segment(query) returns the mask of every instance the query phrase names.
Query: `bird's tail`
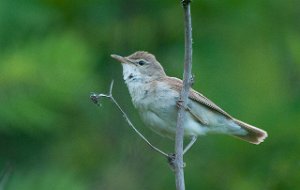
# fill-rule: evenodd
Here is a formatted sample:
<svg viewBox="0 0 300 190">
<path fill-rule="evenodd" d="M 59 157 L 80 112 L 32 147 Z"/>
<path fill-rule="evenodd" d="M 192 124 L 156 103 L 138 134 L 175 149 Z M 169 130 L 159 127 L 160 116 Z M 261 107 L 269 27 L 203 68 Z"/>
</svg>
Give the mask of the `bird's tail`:
<svg viewBox="0 0 300 190">
<path fill-rule="evenodd" d="M 250 125 L 243 122 L 239 120 L 235 119 L 234 118 L 234 122 L 248 132 L 247 133 L 246 135 L 233 135 L 243 140 L 253 144 L 259 144 L 264 141 L 264 139 L 268 137 L 268 136 L 267 132 L 263 130 Z"/>
</svg>

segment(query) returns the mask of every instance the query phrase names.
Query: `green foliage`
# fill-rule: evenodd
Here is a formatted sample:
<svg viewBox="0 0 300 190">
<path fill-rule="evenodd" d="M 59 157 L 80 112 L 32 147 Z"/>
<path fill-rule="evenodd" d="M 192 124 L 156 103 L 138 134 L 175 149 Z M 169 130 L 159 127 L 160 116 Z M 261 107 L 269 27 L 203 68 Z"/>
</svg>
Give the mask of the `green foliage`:
<svg viewBox="0 0 300 190">
<path fill-rule="evenodd" d="M 41 130 L 52 130 L 58 128 L 69 115 L 70 110 L 79 110 L 74 112 L 80 112 L 80 106 L 73 103 L 82 99 L 82 94 L 89 90 L 88 86 L 94 81 L 90 82 L 91 69 L 87 68 L 85 64 L 90 62 L 91 57 L 84 43 L 74 35 L 67 32 L 66 34 L 56 35 L 56 34 L 48 36 L 41 40 L 33 40 L 21 48 L 16 48 L 7 52 L 1 56 L 1 84 L 2 90 L 1 109 L 1 130 L 12 130 L 16 128 L 26 133 L 35 133 Z M 9 124 L 13 121 L 13 126 Z"/>
<path fill-rule="evenodd" d="M 20 189 L 27 190 L 37 189 L 50 190 L 58 190 L 67 189 L 78 190 L 82 190 L 86 189 L 82 181 L 83 180 L 78 179 L 74 173 L 68 172 L 62 170 L 50 168 L 45 169 L 47 170 L 40 169 L 36 169 L 32 171 L 23 171 L 15 172 L 11 178 L 9 183 L 8 184 L 7 189 L 10 190 Z"/>
<path fill-rule="evenodd" d="M 49 0 L 37 1 L 1 0 L 0 6 L 0 170 L 9 162 L 13 169 L 5 189 L 76 189 L 174 189 L 174 178 L 165 160 L 150 150 L 134 133 L 127 125 L 120 114 L 110 102 L 105 100 L 101 101 L 102 106 L 98 108 L 89 101 L 89 92 L 107 92 L 111 79 L 115 79 L 114 95 L 135 123 L 153 143 L 165 150 L 173 151 L 173 142 L 158 136 L 145 128 L 131 104 L 127 89 L 122 81 L 121 66 L 108 57 L 112 53 L 127 55 L 137 50 L 146 50 L 155 54 L 169 75 L 182 77 L 183 43 L 183 20 L 182 9 L 178 1 L 151 1 L 93 0 L 83 1 Z M 193 69 L 196 83 L 193 87 L 210 98 L 234 116 L 268 131 L 269 137 L 263 144 L 256 146 L 224 136 L 213 135 L 201 138 L 185 158 L 187 165 L 185 172 L 187 189 L 243 189 L 247 190 L 268 189 L 299 189 L 300 167 L 298 154 L 300 143 L 296 134 L 300 134 L 300 70 L 299 3 L 293 0 L 259 1 L 209 1 L 205 0 L 192 2 L 194 54 Z"/>
</svg>

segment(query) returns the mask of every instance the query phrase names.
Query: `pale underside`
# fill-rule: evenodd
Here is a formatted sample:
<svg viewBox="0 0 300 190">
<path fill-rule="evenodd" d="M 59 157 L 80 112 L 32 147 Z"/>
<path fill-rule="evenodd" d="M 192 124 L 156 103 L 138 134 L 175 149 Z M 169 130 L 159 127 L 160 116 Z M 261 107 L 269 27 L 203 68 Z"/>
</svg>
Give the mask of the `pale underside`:
<svg viewBox="0 0 300 190">
<path fill-rule="evenodd" d="M 124 70 L 124 79 L 128 87 L 134 106 L 138 109 L 142 119 L 148 127 L 149 127 L 158 134 L 174 139 L 176 131 L 177 113 L 178 108 L 177 103 L 182 83 L 179 79 L 171 77 L 165 77 L 155 81 L 150 80 L 146 82 L 138 77 L 128 77 L 132 73 L 127 73 L 125 67 Z M 184 124 L 185 136 L 193 136 L 204 135 L 210 133 L 218 133 L 236 135 L 246 135 L 247 131 L 242 128 L 236 123 L 234 122 L 232 117 L 208 99 L 201 94 L 193 90 L 191 90 L 188 101 L 187 114 L 187 118 Z M 126 65 L 122 66 L 126 67 Z"/>
</svg>

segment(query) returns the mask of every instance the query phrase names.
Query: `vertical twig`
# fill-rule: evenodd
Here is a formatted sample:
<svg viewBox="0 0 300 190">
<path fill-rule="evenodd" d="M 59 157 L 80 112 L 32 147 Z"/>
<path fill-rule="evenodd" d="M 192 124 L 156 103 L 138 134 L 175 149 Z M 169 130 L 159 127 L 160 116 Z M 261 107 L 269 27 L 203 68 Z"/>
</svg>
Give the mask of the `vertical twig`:
<svg viewBox="0 0 300 190">
<path fill-rule="evenodd" d="M 184 66 L 183 81 L 183 85 L 180 96 L 180 101 L 182 102 L 182 106 L 179 109 L 178 113 L 176 133 L 175 150 L 175 158 L 174 165 L 175 169 L 176 187 L 177 190 L 184 190 L 185 188 L 183 162 L 183 144 L 184 132 L 183 125 L 186 119 L 186 113 L 184 109 L 187 105 L 188 96 L 191 85 L 191 81 L 192 75 L 191 76 L 192 62 L 192 36 L 191 17 L 190 6 L 191 0 L 182 0 L 181 2 L 183 7 L 184 13 L 185 40 L 185 51 Z"/>
</svg>

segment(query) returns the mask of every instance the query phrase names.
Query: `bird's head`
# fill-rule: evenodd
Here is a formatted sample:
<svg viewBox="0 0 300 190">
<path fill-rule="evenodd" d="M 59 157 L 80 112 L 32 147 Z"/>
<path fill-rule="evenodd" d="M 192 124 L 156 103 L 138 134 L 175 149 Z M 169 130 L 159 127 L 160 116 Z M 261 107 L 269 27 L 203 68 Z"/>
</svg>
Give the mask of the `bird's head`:
<svg viewBox="0 0 300 190">
<path fill-rule="evenodd" d="M 128 81 L 131 80 L 138 80 L 142 79 L 147 80 L 153 80 L 166 76 L 166 75 L 163 68 L 160 64 L 156 59 L 154 55 L 144 51 L 138 51 L 126 57 L 125 57 L 118 55 L 112 54 L 111 57 L 122 63 L 123 69 L 124 80 Z"/>
</svg>

